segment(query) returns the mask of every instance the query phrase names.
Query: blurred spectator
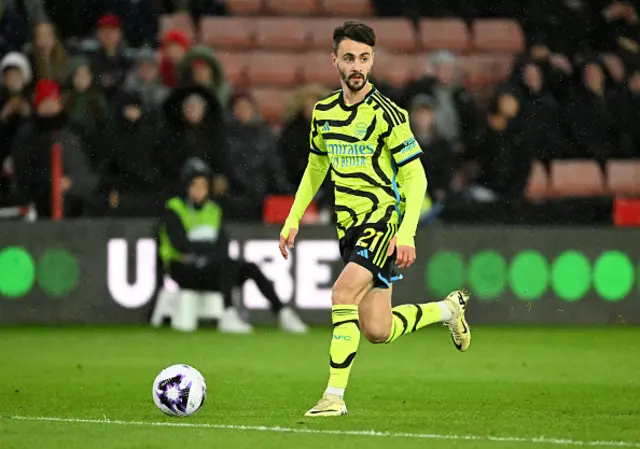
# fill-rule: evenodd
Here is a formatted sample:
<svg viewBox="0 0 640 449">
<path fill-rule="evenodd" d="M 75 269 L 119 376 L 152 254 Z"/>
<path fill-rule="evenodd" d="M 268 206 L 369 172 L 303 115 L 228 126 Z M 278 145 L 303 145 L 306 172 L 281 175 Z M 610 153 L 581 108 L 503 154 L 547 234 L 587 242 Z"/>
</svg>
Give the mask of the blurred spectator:
<svg viewBox="0 0 640 449">
<path fill-rule="evenodd" d="M 618 118 L 622 134 L 622 145 L 620 155 L 623 157 L 640 158 L 640 70 L 635 70 L 630 73 L 626 81 L 624 90 L 618 98 L 616 110 L 618 111 Z"/>
<path fill-rule="evenodd" d="M 21 51 L 28 38 L 29 30 L 28 24 L 26 18 L 20 14 L 12 7 L 5 3 L 4 7 L 0 7 L 0 58 L 11 51 Z"/>
<path fill-rule="evenodd" d="M 34 83 L 42 79 L 48 79 L 53 80 L 61 84 L 65 80 L 67 73 L 67 54 L 61 41 L 57 36 L 53 25 L 47 21 L 34 26 L 34 38 L 27 50 L 27 54 L 34 72 Z"/>
<path fill-rule="evenodd" d="M 131 62 L 126 53 L 126 46 L 122 39 L 122 22 L 120 18 L 114 14 L 107 14 L 100 17 L 97 23 L 96 37 L 100 47 L 91 53 L 91 67 L 98 83 L 106 95 L 107 99 L 111 100 L 123 83 L 128 72 L 131 66 Z"/>
<path fill-rule="evenodd" d="M 222 65 L 212 52 L 210 47 L 206 45 L 194 45 L 189 51 L 181 62 L 179 68 L 182 85 L 200 85 L 210 90 L 217 98 L 220 103 L 224 108 L 228 103 L 230 92 L 230 86 L 226 83 L 223 70 Z"/>
<path fill-rule="evenodd" d="M 140 95 L 144 108 L 148 111 L 159 111 L 169 94 L 169 90 L 161 81 L 159 76 L 157 59 L 154 51 L 149 48 L 143 48 L 138 51 L 136 62 L 136 66 L 128 75 L 123 87 L 124 91 Z"/>
<path fill-rule="evenodd" d="M 94 28 L 96 21 L 101 13 L 98 8 L 95 0 L 43 0 L 45 5 L 48 16 L 59 32 L 59 36 L 61 40 L 66 42 L 71 39 L 76 39 L 83 38 L 91 34 Z"/>
<path fill-rule="evenodd" d="M 472 189 L 472 196 L 478 198 L 511 200 L 523 198 L 533 159 L 531 148 L 526 141 L 521 128 L 522 120 L 520 116 L 520 104 L 516 95 L 509 88 L 498 92 L 495 100 L 491 106 L 486 123 L 468 154 L 476 163 L 475 184 L 481 189 Z"/>
<path fill-rule="evenodd" d="M 235 162 L 233 169 L 229 174 L 230 181 L 228 214 L 234 219 L 259 221 L 262 217 L 262 205 L 265 197 L 269 194 L 295 194 L 295 187 L 289 183 L 282 167 L 282 163 L 277 151 L 275 136 L 259 115 L 257 106 L 253 98 L 248 93 L 240 93 L 233 98 L 230 105 L 232 112 L 224 158 Z"/>
<path fill-rule="evenodd" d="M 66 116 L 63 112 L 59 84 L 50 80 L 41 80 L 36 85 L 34 99 L 35 115 L 18 132 L 13 142 L 12 155 L 18 186 L 35 205 L 39 216 L 47 217 L 51 216 L 51 150 L 54 143 L 60 143 L 62 148 L 63 176 L 61 183 L 64 198 L 65 211 L 68 216 L 76 216 L 81 214 L 84 203 L 94 192 L 98 185 L 98 178 L 90 169 L 82 149 L 80 139 L 68 128 Z"/>
<path fill-rule="evenodd" d="M 115 117 L 109 131 L 112 136 L 112 151 L 108 152 L 105 164 L 105 174 L 104 189 L 108 197 L 108 209 L 117 210 L 119 215 L 140 216 L 151 216 L 159 210 L 162 199 L 170 193 L 161 175 L 159 159 L 162 155 L 162 142 L 158 130 L 157 116 L 145 110 L 141 97 L 135 93 L 124 93 L 116 99 Z"/>
<path fill-rule="evenodd" d="M 532 60 L 539 66 L 542 72 L 543 80 L 543 84 L 547 87 L 554 97 L 559 103 L 567 99 L 570 93 L 571 82 L 573 74 L 573 68 L 570 62 L 566 56 L 551 51 L 548 44 L 549 40 L 545 35 L 536 33 L 527 37 L 528 43 L 527 50 L 517 58 L 513 65 L 512 75 L 516 78 L 511 81 L 517 83 L 517 79 L 522 71 L 522 66 Z"/>
<path fill-rule="evenodd" d="M 470 144 L 476 132 L 480 115 L 474 100 L 467 90 L 460 83 L 456 56 L 448 51 L 440 51 L 429 56 L 422 78 L 409 84 L 405 90 L 404 98 L 406 102 L 421 93 L 431 96 L 436 100 L 436 126 L 441 136 L 448 140 L 458 152 Z"/>
<path fill-rule="evenodd" d="M 219 178 L 214 184 L 217 195 L 225 194 L 228 190 L 228 177 L 232 168 L 229 164 L 234 162 L 224 160 L 223 153 L 227 138 L 223 110 L 216 97 L 211 94 L 209 90 L 200 86 L 192 86 L 178 89 L 171 94 L 163 106 L 167 124 L 162 141 L 164 145 L 162 161 L 163 165 L 163 174 L 169 182 L 174 183 L 178 181 L 180 168 L 186 160 L 192 157 L 198 157 L 205 160 Z"/>
<path fill-rule="evenodd" d="M 592 158 L 598 161 L 603 168 L 607 158 L 612 155 L 619 141 L 612 101 L 605 89 L 605 77 L 602 65 L 597 60 L 591 60 L 577 71 L 579 83 L 565 106 L 567 113 L 567 125 L 571 146 L 568 156 L 575 158 Z"/>
<path fill-rule="evenodd" d="M 412 100 L 410 110 L 410 121 L 413 133 L 423 152 L 421 158 L 428 180 L 428 195 L 437 202 L 443 202 L 450 193 L 456 158 L 448 141 L 440 136 L 435 121 L 435 100 L 425 94 L 419 94 Z"/>
<path fill-rule="evenodd" d="M 124 40 L 129 47 L 138 48 L 144 45 L 155 46 L 157 39 L 159 15 L 159 8 L 154 4 L 154 0 L 94 0 L 97 4 L 93 7 L 101 12 L 101 14 L 114 14 L 122 19 L 122 28 L 124 36 Z"/>
<path fill-rule="evenodd" d="M 520 66 L 519 72 L 513 74 L 519 77 L 514 82 L 520 102 L 522 122 L 527 141 L 536 152 L 536 157 L 545 163 L 547 167 L 552 159 L 561 158 L 566 151 L 567 142 L 560 124 L 560 113 L 558 104 L 544 83 L 541 69 L 535 61 L 529 60 Z"/>
<path fill-rule="evenodd" d="M 613 1 L 601 11 L 602 15 L 600 25 L 600 32 L 599 37 L 604 44 L 598 49 L 612 51 L 621 57 L 626 67 L 637 67 L 640 63 L 640 21 L 636 9 L 632 3 L 628 1 Z"/>
<path fill-rule="evenodd" d="M 0 89 L 0 168 L 10 153 L 11 144 L 18 130 L 31 115 L 31 106 L 29 100 L 29 86 L 32 77 L 31 68 L 27 59 L 22 53 L 12 52 L 4 57 L 0 63 L 0 70 L 2 74 L 2 81 Z"/>
<path fill-rule="evenodd" d="M 69 120 L 69 128 L 81 138 L 84 150 L 94 170 L 101 174 L 102 164 L 106 153 L 112 151 L 108 126 L 110 119 L 110 110 L 105 96 L 97 85 L 93 75 L 89 60 L 85 57 L 80 55 L 73 58 L 70 62 L 70 74 L 67 83 L 69 89 L 65 96 L 64 103 L 64 108 Z"/>
<path fill-rule="evenodd" d="M 187 53 L 191 45 L 190 39 L 184 31 L 176 30 L 171 30 L 163 37 L 162 42 L 160 68 L 160 76 L 164 85 L 174 88 L 178 86 L 179 82 L 179 65 Z"/>
<path fill-rule="evenodd" d="M 547 42 L 553 47 L 553 51 L 566 55 L 573 59 L 589 52 L 593 45 L 592 38 L 593 25 L 592 20 L 592 3 L 584 0 L 526 0 L 524 7 L 525 13 L 519 17 L 527 36 L 545 36 Z"/>
<path fill-rule="evenodd" d="M 311 118 L 315 103 L 329 95 L 331 91 L 322 85 L 313 84 L 298 88 L 295 92 L 285 111 L 285 124 L 279 140 L 279 151 L 287 178 L 290 183 L 297 186 L 300 182 L 307 165 L 309 154 L 309 131 L 311 127 Z"/>
</svg>

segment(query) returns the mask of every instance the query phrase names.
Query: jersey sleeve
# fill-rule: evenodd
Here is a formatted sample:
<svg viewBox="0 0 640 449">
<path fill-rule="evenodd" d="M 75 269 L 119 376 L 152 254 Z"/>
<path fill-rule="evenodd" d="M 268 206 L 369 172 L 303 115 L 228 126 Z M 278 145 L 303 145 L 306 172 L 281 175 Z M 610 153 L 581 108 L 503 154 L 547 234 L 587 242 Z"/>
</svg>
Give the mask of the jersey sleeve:
<svg viewBox="0 0 640 449">
<path fill-rule="evenodd" d="M 387 145 L 397 166 L 400 167 L 421 156 L 422 152 L 420 146 L 416 140 L 410 127 L 408 114 L 403 110 L 401 120 L 393 119 L 388 121 L 391 129 L 387 141 Z"/>
<path fill-rule="evenodd" d="M 328 154 L 320 129 L 318 125 L 316 109 L 314 108 L 312 119 L 309 139 L 310 141 L 310 152 L 319 155 L 326 155 Z"/>
</svg>

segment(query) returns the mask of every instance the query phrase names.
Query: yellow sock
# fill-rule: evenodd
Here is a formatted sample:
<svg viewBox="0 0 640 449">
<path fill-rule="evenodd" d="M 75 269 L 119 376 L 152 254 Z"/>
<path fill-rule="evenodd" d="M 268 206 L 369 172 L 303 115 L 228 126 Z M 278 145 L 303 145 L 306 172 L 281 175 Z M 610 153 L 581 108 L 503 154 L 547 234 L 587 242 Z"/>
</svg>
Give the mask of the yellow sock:
<svg viewBox="0 0 640 449">
<path fill-rule="evenodd" d="M 436 323 L 442 321 L 442 310 L 439 304 L 434 302 L 423 304 L 405 304 L 392 308 L 393 317 L 391 333 L 386 343 L 391 343 L 398 339 L 400 336 L 412 333 L 430 324 Z"/>
<path fill-rule="evenodd" d="M 327 392 L 342 396 L 347 385 L 350 372 L 353 361 L 357 353 L 360 337 L 358 306 L 352 305 L 338 305 L 332 307 L 332 312 L 333 334 L 330 347 L 330 375 L 328 385 Z"/>
</svg>

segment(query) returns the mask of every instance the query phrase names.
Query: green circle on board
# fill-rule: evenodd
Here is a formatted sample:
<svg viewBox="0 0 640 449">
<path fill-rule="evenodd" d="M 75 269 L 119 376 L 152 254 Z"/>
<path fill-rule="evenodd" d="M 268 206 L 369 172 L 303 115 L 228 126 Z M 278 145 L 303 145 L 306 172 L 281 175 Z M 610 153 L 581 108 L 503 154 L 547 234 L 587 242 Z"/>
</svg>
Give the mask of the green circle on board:
<svg viewBox="0 0 640 449">
<path fill-rule="evenodd" d="M 459 253 L 450 251 L 439 251 L 429 259 L 426 271 L 425 281 L 428 289 L 438 296 L 442 297 L 448 295 L 451 291 L 462 288 L 464 280 L 464 262 L 462 257 Z"/>
<path fill-rule="evenodd" d="M 602 298 L 608 301 L 619 301 L 625 298 L 629 293 L 633 287 L 634 281 L 634 267 L 631 261 L 627 255 L 620 251 L 605 251 L 597 260 L 594 266 L 593 280 L 595 289 Z"/>
<path fill-rule="evenodd" d="M 591 267 L 590 262 L 585 255 L 577 251 L 571 250 L 563 253 L 555 260 L 552 266 L 551 275 L 552 288 L 557 295 L 563 300 L 572 302 L 580 299 L 589 291 L 591 283 Z"/>
<path fill-rule="evenodd" d="M 482 251 L 473 256 L 469 264 L 468 271 L 468 280 L 473 293 L 480 299 L 487 300 L 494 300 L 504 292 L 507 281 L 507 265 L 504 259 L 498 252 L 492 251 Z"/>
<path fill-rule="evenodd" d="M 548 263 L 545 257 L 537 251 L 529 250 L 520 253 L 512 260 L 509 273 L 509 279 L 511 288 L 516 296 L 521 299 L 527 301 L 537 300 L 547 290 L 549 283 L 549 272 Z"/>
<path fill-rule="evenodd" d="M 30 290 L 33 285 L 35 277 L 35 265 L 32 257 L 23 247 L 5 247 L 0 253 L 0 294 L 10 298 L 18 298 L 24 296 Z"/>
<path fill-rule="evenodd" d="M 38 284 L 43 291 L 49 295 L 56 297 L 64 296 L 74 290 L 78 284 L 79 274 L 79 266 L 75 257 L 68 251 L 64 249 L 49 249 L 43 253 L 39 260 L 37 270 L 37 278 Z"/>
</svg>

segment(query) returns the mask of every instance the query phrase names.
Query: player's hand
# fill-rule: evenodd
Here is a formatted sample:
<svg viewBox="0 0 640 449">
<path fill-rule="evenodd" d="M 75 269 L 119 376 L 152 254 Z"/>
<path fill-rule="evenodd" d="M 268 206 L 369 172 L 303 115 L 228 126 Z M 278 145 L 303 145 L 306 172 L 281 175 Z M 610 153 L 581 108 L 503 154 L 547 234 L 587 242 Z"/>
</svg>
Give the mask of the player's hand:
<svg viewBox="0 0 640 449">
<path fill-rule="evenodd" d="M 416 251 L 414 247 L 405 245 L 401 245 L 397 247 L 396 264 L 398 268 L 407 268 L 411 266 L 415 261 L 416 257 Z M 396 248 L 396 243 L 397 237 L 394 236 L 391 241 L 389 246 L 388 257 L 392 256 L 394 251 Z"/>
<path fill-rule="evenodd" d="M 289 228 L 289 235 L 287 239 L 282 235 L 280 235 L 280 240 L 279 247 L 282 255 L 284 259 L 288 259 L 288 252 L 287 248 L 293 248 L 294 246 L 295 238 L 297 234 L 298 230 L 294 228 Z"/>
</svg>

